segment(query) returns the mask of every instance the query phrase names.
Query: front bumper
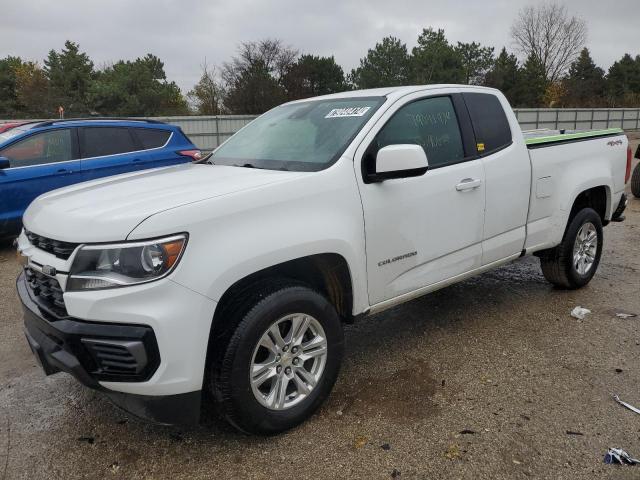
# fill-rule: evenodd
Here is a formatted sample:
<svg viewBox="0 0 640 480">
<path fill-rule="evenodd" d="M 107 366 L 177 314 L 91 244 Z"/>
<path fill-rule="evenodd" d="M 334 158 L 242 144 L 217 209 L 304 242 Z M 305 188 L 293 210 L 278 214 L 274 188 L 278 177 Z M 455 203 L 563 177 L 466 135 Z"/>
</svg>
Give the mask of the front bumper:
<svg viewBox="0 0 640 480">
<path fill-rule="evenodd" d="M 28 343 L 47 376 L 61 371 L 69 373 L 86 386 L 105 393 L 116 405 L 141 418 L 163 424 L 193 424 L 199 421 L 201 394 L 200 390 L 169 395 L 146 395 L 121 392 L 105 387 L 101 382 L 111 384 L 122 382 L 129 384 L 143 384 L 157 373 L 161 361 L 155 334 L 150 326 L 85 321 L 70 317 L 56 318 L 38 306 L 37 299 L 32 297 L 24 272 L 17 279 L 17 291 L 23 307 L 25 332 Z"/>
</svg>

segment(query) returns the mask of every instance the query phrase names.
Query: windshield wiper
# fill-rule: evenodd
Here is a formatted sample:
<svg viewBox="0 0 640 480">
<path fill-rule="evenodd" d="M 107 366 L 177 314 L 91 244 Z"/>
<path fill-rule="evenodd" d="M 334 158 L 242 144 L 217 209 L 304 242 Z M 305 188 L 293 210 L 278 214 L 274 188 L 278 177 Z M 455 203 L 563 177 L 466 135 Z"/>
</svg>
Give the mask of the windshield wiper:
<svg viewBox="0 0 640 480">
<path fill-rule="evenodd" d="M 202 158 L 191 163 L 198 164 L 209 164 L 214 165 L 214 163 L 211 159 L 213 152 L 210 152 L 210 153 L 206 155 Z"/>
<path fill-rule="evenodd" d="M 254 164 L 247 162 L 243 163 L 234 164 L 232 165 L 236 167 L 247 168 L 251 168 L 260 169 L 263 167 L 259 167 Z"/>
</svg>

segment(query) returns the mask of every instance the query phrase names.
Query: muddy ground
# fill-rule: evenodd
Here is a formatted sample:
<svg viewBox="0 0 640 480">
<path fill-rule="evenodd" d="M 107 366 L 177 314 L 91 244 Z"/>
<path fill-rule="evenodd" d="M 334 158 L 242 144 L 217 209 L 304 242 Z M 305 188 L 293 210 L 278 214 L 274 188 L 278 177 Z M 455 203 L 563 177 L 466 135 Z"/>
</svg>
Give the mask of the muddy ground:
<svg viewBox="0 0 640 480">
<path fill-rule="evenodd" d="M 608 447 L 621 447 L 640 457 L 640 417 L 612 401 L 611 393 L 640 406 L 640 318 L 616 318 L 618 312 L 640 313 L 640 199 L 631 200 L 625 222 L 605 228 L 605 249 L 598 273 L 588 287 L 574 292 L 555 290 L 542 278 L 536 258 L 528 258 L 346 327 L 346 357 L 337 385 L 326 405 L 307 423 L 289 433 L 270 438 L 249 437 L 235 432 L 218 420 L 194 429 L 160 427 L 141 423 L 120 412 L 102 397 L 62 374 L 44 378 L 23 338 L 20 307 L 13 288 L 19 269 L 12 248 L 0 249 L 0 479 L 108 478 L 173 479 L 202 478 L 568 478 L 640 478 L 640 467 L 603 465 L 603 456 Z M 581 322 L 568 314 L 578 304 L 594 311 Z"/>
</svg>

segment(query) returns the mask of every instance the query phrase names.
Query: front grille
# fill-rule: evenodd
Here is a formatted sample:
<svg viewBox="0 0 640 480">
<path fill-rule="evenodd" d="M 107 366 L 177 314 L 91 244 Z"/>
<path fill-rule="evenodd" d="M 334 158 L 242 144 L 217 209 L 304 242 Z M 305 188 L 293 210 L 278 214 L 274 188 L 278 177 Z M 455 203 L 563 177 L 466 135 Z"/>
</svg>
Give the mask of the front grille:
<svg viewBox="0 0 640 480">
<path fill-rule="evenodd" d="M 56 316 L 66 316 L 67 314 L 63 296 L 63 291 L 57 279 L 50 277 L 30 268 L 26 268 L 25 272 L 27 283 L 38 305 L 44 308 Z"/>
<path fill-rule="evenodd" d="M 36 234 L 25 229 L 25 234 L 31 244 L 40 249 L 52 254 L 61 259 L 68 259 L 75 249 L 79 244 L 55 240 Z"/>
<path fill-rule="evenodd" d="M 147 356 L 143 342 L 138 340 L 110 340 L 82 339 L 82 342 L 88 350 L 96 363 L 97 369 L 95 373 L 111 375 L 137 375 L 148 365 Z"/>
</svg>

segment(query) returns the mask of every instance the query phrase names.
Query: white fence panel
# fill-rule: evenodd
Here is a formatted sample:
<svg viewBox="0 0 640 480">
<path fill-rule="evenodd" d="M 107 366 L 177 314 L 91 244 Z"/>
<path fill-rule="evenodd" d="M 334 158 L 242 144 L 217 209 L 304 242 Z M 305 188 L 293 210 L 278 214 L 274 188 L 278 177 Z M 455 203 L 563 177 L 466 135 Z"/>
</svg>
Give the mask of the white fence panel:
<svg viewBox="0 0 640 480">
<path fill-rule="evenodd" d="M 620 128 L 627 130 L 640 130 L 640 108 L 634 108 L 624 109 L 620 108 L 604 109 L 553 109 L 541 108 L 537 109 L 525 108 L 514 109 L 518 120 L 523 130 L 546 129 L 576 129 L 580 130 L 589 129 Z"/>
<path fill-rule="evenodd" d="M 626 130 L 640 130 L 640 108 L 582 109 L 516 108 L 514 112 L 523 130 L 546 129 L 587 129 L 622 128 Z M 255 115 L 223 115 L 219 116 L 183 116 L 149 117 L 179 126 L 200 149 L 208 151 L 215 148 L 255 118 Z M 1 123 L 11 120 L 0 120 Z"/>
</svg>

